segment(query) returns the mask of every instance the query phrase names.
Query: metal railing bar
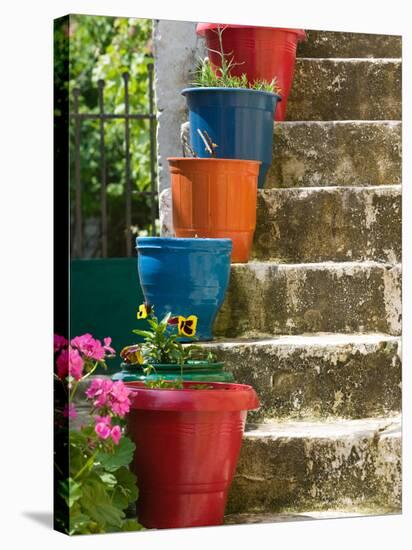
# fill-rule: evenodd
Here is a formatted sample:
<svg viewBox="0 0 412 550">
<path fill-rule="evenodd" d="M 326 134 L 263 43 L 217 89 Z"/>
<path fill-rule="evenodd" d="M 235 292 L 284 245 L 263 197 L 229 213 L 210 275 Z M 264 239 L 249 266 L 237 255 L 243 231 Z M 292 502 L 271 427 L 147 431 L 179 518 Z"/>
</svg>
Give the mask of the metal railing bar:
<svg viewBox="0 0 412 550">
<path fill-rule="evenodd" d="M 100 123 L 99 127 L 100 133 L 100 162 L 101 180 L 100 185 L 101 207 L 101 246 L 102 248 L 101 253 L 103 258 L 107 257 L 107 211 L 107 193 L 106 170 L 105 142 L 104 123 L 105 117 L 100 116 Z M 98 80 L 98 97 L 99 109 L 101 116 L 104 112 L 104 88 L 105 84 L 103 80 Z"/>
<path fill-rule="evenodd" d="M 75 124 L 75 207 L 74 252 L 73 250 L 75 256 L 82 256 L 83 249 L 82 226 L 82 188 L 81 177 L 80 154 L 80 131 L 81 133 L 80 119 L 76 117 Z M 74 110 L 75 114 L 78 113 L 80 89 L 73 89 L 74 101 Z"/>
<path fill-rule="evenodd" d="M 95 120 L 103 118 L 104 119 L 124 119 L 145 120 L 156 119 L 156 114 L 137 114 L 133 113 L 125 114 L 116 114 L 104 113 L 100 114 L 96 113 L 71 113 L 70 116 L 72 118 L 77 118 L 86 120 L 89 119 L 95 119 Z"/>
<path fill-rule="evenodd" d="M 129 77 L 129 73 L 123 73 L 125 101 L 125 176 L 125 226 L 126 248 L 126 253 L 127 257 L 132 257 L 132 251 L 131 228 L 132 222 L 132 209 L 130 171 L 130 141 L 129 114 L 129 88 L 128 90 Z"/>
</svg>

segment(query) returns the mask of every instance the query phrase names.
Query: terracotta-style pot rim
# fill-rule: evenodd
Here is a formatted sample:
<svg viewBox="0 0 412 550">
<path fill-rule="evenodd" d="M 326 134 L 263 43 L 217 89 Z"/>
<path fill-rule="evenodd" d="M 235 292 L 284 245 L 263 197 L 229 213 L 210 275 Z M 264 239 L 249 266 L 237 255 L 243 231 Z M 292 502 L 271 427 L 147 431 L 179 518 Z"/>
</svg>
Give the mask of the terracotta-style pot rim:
<svg viewBox="0 0 412 550">
<path fill-rule="evenodd" d="M 206 412 L 217 411 L 227 411 L 256 410 L 261 405 L 255 391 L 251 386 L 242 384 L 218 382 L 183 382 L 184 389 L 174 389 L 168 388 L 156 389 L 148 388 L 144 382 L 135 381 L 124 383 L 132 391 L 129 397 L 131 401 L 131 409 L 147 410 L 178 411 L 185 412 L 202 411 Z M 190 386 L 206 385 L 209 389 L 191 389 Z"/>
<path fill-rule="evenodd" d="M 278 102 L 282 100 L 282 96 L 276 93 L 263 90 L 258 90 L 250 88 L 224 87 L 204 87 L 200 86 L 198 87 L 192 87 L 186 88 L 181 91 L 181 95 L 185 96 L 190 93 L 208 93 L 212 92 L 227 93 L 244 93 L 251 94 L 249 93 L 264 95 L 271 97 L 276 97 Z"/>
<path fill-rule="evenodd" d="M 186 162 L 195 161 L 201 163 L 224 163 L 236 165 L 236 164 L 251 165 L 261 165 L 263 162 L 255 160 L 235 159 L 213 158 L 205 158 L 183 157 L 167 157 L 167 162 Z"/>
<path fill-rule="evenodd" d="M 285 31 L 297 34 L 299 41 L 303 41 L 307 39 L 306 32 L 302 29 L 289 28 L 271 27 L 262 26 L 229 24 L 217 23 L 198 23 L 196 27 L 196 33 L 201 36 L 204 36 L 207 30 L 213 30 L 217 28 L 217 27 L 236 28 L 255 29 L 253 28 L 272 30 Z"/>
</svg>

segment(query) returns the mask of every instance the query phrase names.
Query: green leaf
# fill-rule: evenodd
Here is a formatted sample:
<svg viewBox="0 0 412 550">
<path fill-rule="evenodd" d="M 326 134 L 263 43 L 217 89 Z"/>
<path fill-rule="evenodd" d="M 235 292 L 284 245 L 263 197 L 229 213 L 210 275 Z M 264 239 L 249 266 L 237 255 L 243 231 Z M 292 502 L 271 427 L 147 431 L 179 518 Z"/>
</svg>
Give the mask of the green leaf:
<svg viewBox="0 0 412 550">
<path fill-rule="evenodd" d="M 75 481 L 70 477 L 64 481 L 60 482 L 60 493 L 65 500 L 70 509 L 76 501 L 81 498 L 82 494 L 82 489 L 81 485 Z"/>
<path fill-rule="evenodd" d="M 122 529 L 121 530 L 126 532 L 127 531 L 137 531 L 144 530 L 144 527 L 135 520 L 133 519 L 128 519 L 123 521 Z"/>
<path fill-rule="evenodd" d="M 86 481 L 83 486 L 83 495 L 81 499 L 81 504 L 83 508 L 89 515 L 89 516 L 99 524 L 103 526 L 109 526 L 113 525 L 118 527 L 122 527 L 122 520 L 124 519 L 124 515 L 123 511 L 113 505 L 110 498 L 101 482 L 92 479 Z"/>
<path fill-rule="evenodd" d="M 103 473 L 98 475 L 104 484 L 111 488 L 115 487 L 117 483 L 117 479 L 116 478 L 113 474 L 106 472 Z"/>
<path fill-rule="evenodd" d="M 133 458 L 133 454 L 135 449 L 134 443 L 127 437 L 123 436 L 120 440 L 118 445 L 114 447 L 114 452 L 112 453 L 100 451 L 96 456 L 96 460 L 109 472 L 113 472 L 119 469 L 120 467 L 129 465 Z"/>
<path fill-rule="evenodd" d="M 131 503 L 136 501 L 138 496 L 137 479 L 135 475 L 126 467 L 123 467 L 118 470 L 115 473 L 117 484 L 113 492 L 112 499 L 113 504 L 123 509 L 127 507 Z"/>
<path fill-rule="evenodd" d="M 153 333 L 149 331 L 141 330 L 137 329 L 133 329 L 132 332 L 141 336 L 145 338 L 149 338 L 152 339 L 153 337 Z"/>
</svg>

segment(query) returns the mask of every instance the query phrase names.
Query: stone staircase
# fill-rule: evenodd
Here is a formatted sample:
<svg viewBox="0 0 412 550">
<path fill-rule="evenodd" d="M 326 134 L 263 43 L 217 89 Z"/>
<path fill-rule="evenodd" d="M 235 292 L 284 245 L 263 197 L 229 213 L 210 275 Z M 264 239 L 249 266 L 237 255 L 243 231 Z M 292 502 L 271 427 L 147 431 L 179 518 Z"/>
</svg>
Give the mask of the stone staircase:
<svg viewBox="0 0 412 550">
<path fill-rule="evenodd" d="M 311 517 L 390 513 L 398 513 L 401 507 L 401 358 L 400 354 L 401 308 L 400 260 L 401 256 L 401 47 L 400 37 L 309 31 L 309 41 L 301 45 L 287 115 L 290 120 L 274 125 L 274 157 L 264 190 L 259 192 L 257 226 L 251 263 L 233 265 L 228 293 L 214 328 L 218 339 L 205 345 L 212 349 L 234 374 L 237 381 L 254 385 L 261 399 L 262 409 L 249 415 L 240 460 L 228 503 L 228 523 L 256 522 Z"/>
</svg>

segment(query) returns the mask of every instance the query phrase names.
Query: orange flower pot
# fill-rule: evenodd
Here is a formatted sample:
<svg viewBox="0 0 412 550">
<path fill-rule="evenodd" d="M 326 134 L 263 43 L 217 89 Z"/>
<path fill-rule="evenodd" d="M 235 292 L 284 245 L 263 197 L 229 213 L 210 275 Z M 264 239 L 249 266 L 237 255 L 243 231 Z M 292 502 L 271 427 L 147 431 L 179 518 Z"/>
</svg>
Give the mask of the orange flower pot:
<svg viewBox="0 0 412 550">
<path fill-rule="evenodd" d="M 229 159 L 205 158 L 168 158 L 171 176 L 173 208 L 173 223 L 176 237 L 227 238 L 231 238 L 233 245 L 231 263 L 246 263 L 249 259 L 256 223 L 256 211 L 257 189 L 260 161 Z"/>
</svg>

